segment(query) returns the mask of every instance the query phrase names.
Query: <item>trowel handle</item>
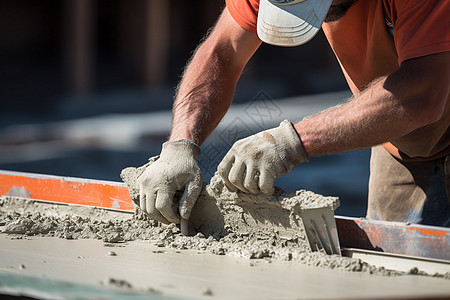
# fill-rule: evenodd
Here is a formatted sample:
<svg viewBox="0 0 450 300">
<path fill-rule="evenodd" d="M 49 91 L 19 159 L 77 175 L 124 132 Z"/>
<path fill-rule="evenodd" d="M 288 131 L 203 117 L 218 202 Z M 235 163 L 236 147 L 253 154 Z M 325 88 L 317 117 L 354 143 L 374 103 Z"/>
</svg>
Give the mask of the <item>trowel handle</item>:
<svg viewBox="0 0 450 300">
<path fill-rule="evenodd" d="M 189 232 L 188 224 L 188 220 L 183 218 L 180 218 L 180 226 L 181 234 L 185 236 L 187 236 Z"/>
</svg>

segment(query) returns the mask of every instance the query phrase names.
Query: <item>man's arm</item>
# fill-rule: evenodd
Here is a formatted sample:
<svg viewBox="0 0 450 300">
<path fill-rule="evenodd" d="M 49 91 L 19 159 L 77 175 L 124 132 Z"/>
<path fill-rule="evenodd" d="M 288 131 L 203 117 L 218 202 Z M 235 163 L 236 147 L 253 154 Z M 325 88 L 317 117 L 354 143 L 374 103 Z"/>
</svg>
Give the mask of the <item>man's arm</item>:
<svg viewBox="0 0 450 300">
<path fill-rule="evenodd" d="M 197 161 L 200 151 L 198 145 L 202 143 L 217 125 L 230 106 L 236 83 L 245 65 L 261 43 L 256 34 L 248 32 L 239 26 L 225 8 L 212 32 L 196 51 L 184 74 L 178 89 L 173 111 L 172 133 L 169 141 L 164 143 L 159 158 L 154 163 L 147 167 L 137 181 L 140 194 L 138 206 L 152 218 L 164 223 L 182 223 L 182 232 L 186 231 L 183 219 L 187 220 L 202 188 L 203 180 Z M 174 205 L 176 191 L 183 191 L 178 206 Z"/>
<path fill-rule="evenodd" d="M 261 43 L 256 34 L 246 31 L 235 22 L 226 8 L 225 8 L 214 29 L 204 42 L 199 47 L 187 67 L 177 91 L 176 99 L 173 108 L 173 115 L 172 130 L 170 140 L 188 139 L 200 145 L 216 127 L 228 109 L 231 103 L 236 84 L 247 62 L 257 49 Z"/>
<path fill-rule="evenodd" d="M 416 129 L 439 120 L 443 115 L 450 89 L 450 52 L 444 52 L 405 61 L 397 71 L 388 76 L 380 78 L 346 104 L 310 117 L 294 125 L 309 156 L 315 156 L 365 148 L 384 143 L 405 135 Z"/>
<path fill-rule="evenodd" d="M 273 182 L 276 178 L 287 173 L 296 165 L 306 161 L 309 157 L 365 148 L 380 144 L 405 135 L 416 129 L 439 120 L 443 115 L 449 94 L 450 72 L 450 54 L 446 52 L 409 60 L 402 64 L 399 70 L 388 76 L 380 78 L 346 104 L 330 109 L 302 121 L 292 126 L 291 122 L 282 122 L 279 127 L 264 131 L 236 142 L 219 165 L 218 170 L 227 187 L 232 191 L 240 190 L 244 192 L 256 193 L 263 192 L 270 195 L 274 190 Z"/>
</svg>

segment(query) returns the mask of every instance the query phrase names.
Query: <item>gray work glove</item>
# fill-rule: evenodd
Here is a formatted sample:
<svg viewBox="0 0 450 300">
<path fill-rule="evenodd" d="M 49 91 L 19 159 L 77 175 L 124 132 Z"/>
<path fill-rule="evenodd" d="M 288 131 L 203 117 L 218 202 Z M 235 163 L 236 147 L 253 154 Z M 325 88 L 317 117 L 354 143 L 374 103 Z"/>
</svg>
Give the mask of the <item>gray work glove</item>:
<svg viewBox="0 0 450 300">
<path fill-rule="evenodd" d="M 304 162 L 308 160 L 308 156 L 298 135 L 293 126 L 288 120 L 282 121 L 279 127 L 264 131 L 240 140 L 235 143 L 218 166 L 218 171 L 228 189 L 235 192 L 240 189 L 242 192 L 256 194 L 262 192 L 266 194 L 272 194 L 274 191 L 274 182 L 278 177 L 287 173 L 296 165 Z"/>
<path fill-rule="evenodd" d="M 194 143 L 188 140 L 178 140 L 180 141 L 164 142 L 159 159 L 148 167 L 137 180 L 137 184 L 140 194 L 140 208 L 144 211 L 148 213 L 150 217 L 163 223 L 180 223 L 180 217 L 187 220 L 196 201 L 202 189 L 203 179 L 197 160 L 200 153 L 200 148 Z M 179 201 L 174 197 L 177 191 L 182 191 L 183 193 Z"/>
</svg>

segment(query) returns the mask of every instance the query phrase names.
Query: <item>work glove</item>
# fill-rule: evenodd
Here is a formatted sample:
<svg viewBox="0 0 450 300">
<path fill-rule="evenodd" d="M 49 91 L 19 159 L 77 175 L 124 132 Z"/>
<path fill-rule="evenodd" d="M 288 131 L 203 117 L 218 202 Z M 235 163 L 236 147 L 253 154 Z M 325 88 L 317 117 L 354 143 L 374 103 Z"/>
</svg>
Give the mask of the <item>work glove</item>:
<svg viewBox="0 0 450 300">
<path fill-rule="evenodd" d="M 298 135 L 293 126 L 288 120 L 282 121 L 279 127 L 264 131 L 240 140 L 235 143 L 218 166 L 218 171 L 228 189 L 233 192 L 240 190 L 246 193 L 257 194 L 261 192 L 268 194 L 274 193 L 274 182 L 278 177 L 287 173 L 296 165 L 304 162 L 308 160 L 308 156 Z"/>
<path fill-rule="evenodd" d="M 192 209 L 202 189 L 203 179 L 197 160 L 200 153 L 200 148 L 194 143 L 188 140 L 179 140 L 164 143 L 159 158 L 145 170 L 136 182 L 139 189 L 139 204 L 141 209 L 146 212 L 152 218 L 166 224 L 171 223 L 180 224 L 180 217 L 186 220 L 189 218 Z M 181 191 L 182 194 L 178 201 L 176 193 Z"/>
</svg>

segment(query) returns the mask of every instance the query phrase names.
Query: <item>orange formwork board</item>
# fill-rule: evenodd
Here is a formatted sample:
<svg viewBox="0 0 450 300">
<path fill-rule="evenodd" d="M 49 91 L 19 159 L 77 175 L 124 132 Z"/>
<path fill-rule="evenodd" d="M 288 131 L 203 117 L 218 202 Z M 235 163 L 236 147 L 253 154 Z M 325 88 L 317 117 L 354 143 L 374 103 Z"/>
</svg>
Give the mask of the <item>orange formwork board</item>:
<svg viewBox="0 0 450 300">
<path fill-rule="evenodd" d="M 6 195 L 23 197 L 38 200 L 69 204 L 93 206 L 128 211 L 134 211 L 134 206 L 130 197 L 128 189 L 124 183 L 97 180 L 36 174 L 0 170 L 0 196 Z"/>
<path fill-rule="evenodd" d="M 341 247 L 348 248 L 354 248 L 379 251 L 390 253 L 447 260 L 450 260 L 450 228 L 392 222 L 336 216 L 336 223 L 338 230 L 338 234 Z"/>
</svg>

